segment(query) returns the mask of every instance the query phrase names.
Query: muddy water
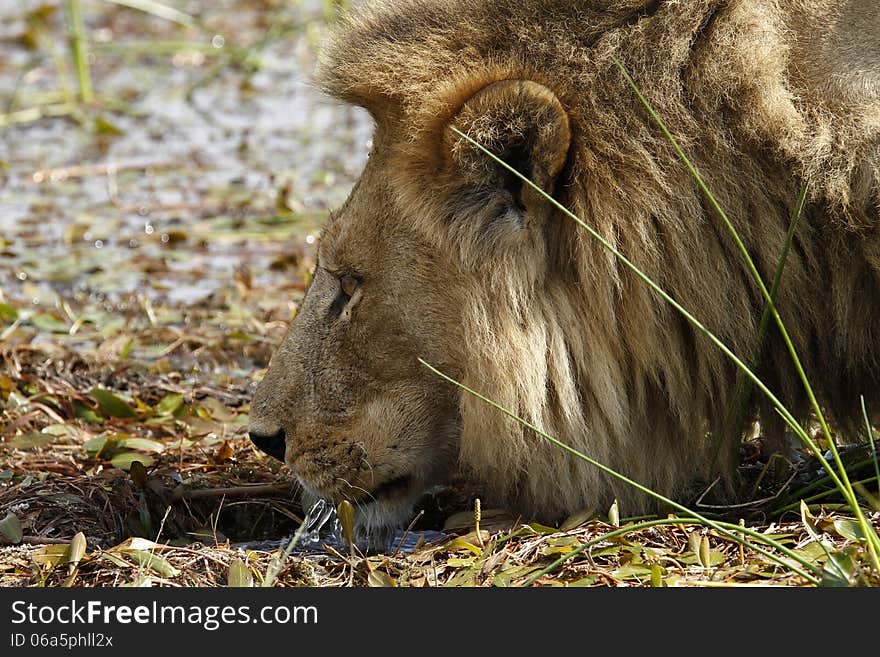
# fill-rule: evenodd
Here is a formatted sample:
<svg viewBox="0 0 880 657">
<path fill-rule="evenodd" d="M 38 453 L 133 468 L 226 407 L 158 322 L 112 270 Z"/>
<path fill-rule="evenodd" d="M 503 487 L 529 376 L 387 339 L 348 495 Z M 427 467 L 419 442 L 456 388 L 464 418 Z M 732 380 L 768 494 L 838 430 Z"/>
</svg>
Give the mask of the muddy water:
<svg viewBox="0 0 880 657">
<path fill-rule="evenodd" d="M 84 3 L 92 81 L 100 109 L 54 118 L 26 121 L 27 113 L 62 106 L 77 88 L 66 43 L 63 3 L 3 0 L 0 4 L 0 113 L 8 117 L 0 131 L 0 288 L 6 297 L 51 303 L 60 296 L 67 300 L 123 302 L 132 296 L 180 307 L 202 302 L 230 281 L 236 269 L 246 265 L 255 285 L 281 285 L 290 273 L 271 270 L 268 265 L 291 249 L 311 247 L 326 209 L 341 202 L 363 164 L 372 128 L 366 114 L 323 97 L 309 82 L 317 45 L 326 27 L 322 2 L 246 2 L 239 0 L 167 3 L 194 16 L 202 27 L 190 28 L 109 3 Z M 162 268 L 148 266 L 161 259 Z"/>
</svg>

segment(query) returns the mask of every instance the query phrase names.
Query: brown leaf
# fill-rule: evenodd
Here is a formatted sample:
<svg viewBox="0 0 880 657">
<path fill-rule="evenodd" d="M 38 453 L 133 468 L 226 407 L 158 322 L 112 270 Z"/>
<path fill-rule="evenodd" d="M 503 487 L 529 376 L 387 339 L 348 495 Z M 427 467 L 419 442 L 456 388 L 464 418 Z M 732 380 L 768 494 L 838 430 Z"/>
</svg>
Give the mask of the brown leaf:
<svg viewBox="0 0 880 657">
<path fill-rule="evenodd" d="M 66 560 L 70 567 L 70 572 L 72 572 L 86 554 L 87 546 L 87 541 L 83 532 L 78 532 L 72 539 L 68 547 L 66 555 Z"/>
<path fill-rule="evenodd" d="M 215 457 L 218 462 L 225 462 L 231 460 L 234 454 L 234 451 L 229 441 L 225 439 L 224 441 L 218 450 Z"/>
<path fill-rule="evenodd" d="M 386 572 L 378 570 L 372 570 L 368 576 L 368 585 L 371 587 L 396 587 L 398 586 L 395 580 L 389 575 Z"/>
<path fill-rule="evenodd" d="M 344 535 L 350 546 L 354 544 L 354 533 L 355 511 L 353 506 L 348 500 L 342 500 L 337 507 L 337 515 Z"/>
</svg>

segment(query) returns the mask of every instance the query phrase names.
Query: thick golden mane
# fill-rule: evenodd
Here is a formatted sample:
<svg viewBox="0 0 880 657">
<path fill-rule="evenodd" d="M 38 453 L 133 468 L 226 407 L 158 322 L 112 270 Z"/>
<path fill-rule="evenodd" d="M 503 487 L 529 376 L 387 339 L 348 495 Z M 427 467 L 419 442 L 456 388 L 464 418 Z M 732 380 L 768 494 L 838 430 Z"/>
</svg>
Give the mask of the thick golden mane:
<svg viewBox="0 0 880 657">
<path fill-rule="evenodd" d="M 396 0 L 372 3 L 346 20 L 325 50 L 318 74 L 319 84 L 333 95 L 369 109 L 380 128 L 393 131 L 398 141 L 391 179 L 400 204 L 425 220 L 425 233 L 441 248 L 458 250 L 475 271 L 473 292 L 461 312 L 472 354 L 465 382 L 577 448 L 663 493 L 678 493 L 684 484 L 728 463 L 731 450 L 706 440 L 723 434 L 722 420 L 733 393 L 735 370 L 725 357 L 571 222 L 558 215 L 548 225 L 545 249 L 498 256 L 480 270 L 481 234 L 459 230 L 455 244 L 436 224 L 456 203 L 431 170 L 442 130 L 466 100 L 489 83 L 510 79 L 532 80 L 553 91 L 569 116 L 573 144 L 556 196 L 696 315 L 746 361 L 754 349 L 763 302 L 731 240 L 693 180 L 611 61 L 618 57 L 688 153 L 741 234 L 766 280 L 772 278 L 799 190 L 808 183 L 809 197 L 777 301 L 813 382 L 842 423 L 855 415 L 859 394 L 876 394 L 880 380 L 880 217 L 880 99 L 874 70 L 854 81 L 835 75 L 832 51 L 824 78 L 800 66 L 815 34 L 836 26 L 837 11 L 797 0 L 731 0 L 582 2 L 494 0 Z M 591 501 L 602 504 L 616 496 L 632 509 L 644 506 L 636 494 L 544 443 L 478 400 L 466 396 L 462 401 L 462 461 L 507 496 L 546 514 Z M 760 374 L 799 413 L 805 401 L 783 345 L 773 334 L 766 347 Z M 764 427 L 782 433 L 774 412 L 763 414 Z"/>
</svg>

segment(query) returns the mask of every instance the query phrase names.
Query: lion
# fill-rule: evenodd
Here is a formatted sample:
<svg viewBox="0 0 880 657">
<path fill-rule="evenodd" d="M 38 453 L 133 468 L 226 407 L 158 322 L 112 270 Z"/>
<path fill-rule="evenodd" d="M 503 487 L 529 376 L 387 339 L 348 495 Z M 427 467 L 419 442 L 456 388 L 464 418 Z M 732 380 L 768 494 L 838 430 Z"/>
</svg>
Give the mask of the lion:
<svg viewBox="0 0 880 657">
<path fill-rule="evenodd" d="M 361 527 L 369 533 L 407 523 L 418 495 L 462 471 L 479 482 L 482 499 L 549 522 L 584 508 L 618 507 L 633 514 L 655 508 L 652 498 L 540 438 L 535 432 L 427 368 L 428 364 L 566 444 L 668 498 L 687 499 L 697 485 L 736 468 L 723 417 L 734 400 L 738 369 L 718 348 L 542 194 L 460 135 L 465 133 L 592 227 L 748 362 L 755 351 L 765 299 L 711 205 L 615 64 L 618 59 L 680 143 L 733 223 L 769 286 L 802 188 L 809 190 L 775 301 L 811 382 L 841 427 L 858 417 L 859 394 L 876 403 L 880 371 L 880 6 L 872 0 L 607 0 L 391 0 L 367 3 L 343 20 L 324 48 L 316 75 L 320 87 L 339 100 L 366 108 L 376 124 L 369 159 L 344 205 L 329 216 L 320 238 L 315 269 L 307 294 L 252 399 L 249 433 L 257 448 L 287 463 L 303 487 L 319 497 L 358 504 Z M 778 332 L 770 331 L 756 372 L 799 418 L 809 413 L 806 395 Z M 748 417 L 778 439 L 785 427 L 768 404 L 753 394 Z"/>
</svg>

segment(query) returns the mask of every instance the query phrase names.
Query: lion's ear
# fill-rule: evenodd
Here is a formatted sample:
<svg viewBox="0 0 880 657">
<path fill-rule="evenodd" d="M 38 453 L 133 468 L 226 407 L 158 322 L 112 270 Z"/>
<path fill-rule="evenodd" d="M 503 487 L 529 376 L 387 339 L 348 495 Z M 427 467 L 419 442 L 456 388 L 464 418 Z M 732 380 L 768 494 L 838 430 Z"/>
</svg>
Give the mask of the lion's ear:
<svg viewBox="0 0 880 657">
<path fill-rule="evenodd" d="M 465 101 L 443 131 L 443 150 L 448 165 L 471 192 L 460 201 L 478 205 L 494 214 L 496 221 L 515 224 L 519 228 L 525 227 L 528 214 L 542 202 L 541 195 L 508 170 L 458 134 L 452 128 L 465 134 L 529 179 L 547 193 L 552 194 L 556 180 L 566 161 L 570 140 L 569 119 L 559 100 L 551 90 L 537 83 L 524 80 L 505 80 L 489 84 Z M 477 208 L 461 208 L 467 213 Z"/>
</svg>

